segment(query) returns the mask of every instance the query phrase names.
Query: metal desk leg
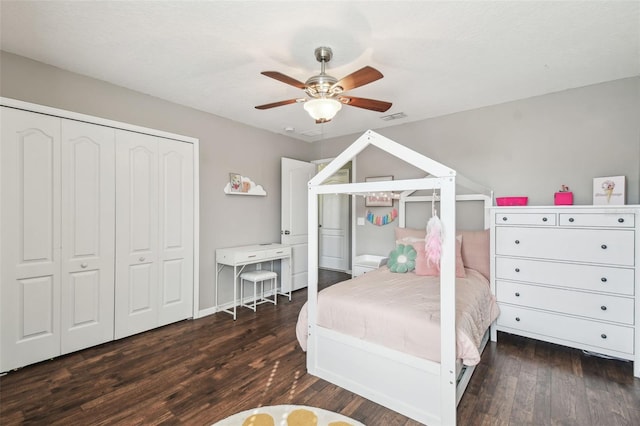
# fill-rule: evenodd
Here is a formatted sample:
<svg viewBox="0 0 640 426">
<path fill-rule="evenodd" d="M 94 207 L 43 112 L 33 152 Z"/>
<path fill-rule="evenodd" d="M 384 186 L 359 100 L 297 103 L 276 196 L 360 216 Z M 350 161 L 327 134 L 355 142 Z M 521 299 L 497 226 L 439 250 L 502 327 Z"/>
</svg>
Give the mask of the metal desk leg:
<svg viewBox="0 0 640 426">
<path fill-rule="evenodd" d="M 233 317 L 234 321 L 236 320 L 237 308 L 237 275 L 236 271 L 237 269 L 236 265 L 234 265 L 233 276 L 233 289 L 234 293 L 233 302 Z"/>
<path fill-rule="evenodd" d="M 237 291 L 237 279 L 240 274 L 244 268 L 244 264 L 238 272 L 236 264 L 233 267 L 233 304 L 232 309 L 221 309 L 221 311 L 226 312 L 232 315 L 235 322 L 237 315 L 237 302 L 238 298 Z M 219 277 L 220 273 L 224 268 L 225 264 L 216 264 L 216 305 L 220 306 L 219 297 Z"/>
<path fill-rule="evenodd" d="M 238 280 L 243 271 L 247 265 L 239 265 L 240 267 L 238 270 L 238 265 L 234 265 L 233 278 L 234 293 L 233 316 L 234 320 L 236 319 L 236 315 L 238 302 L 237 292 L 238 284 Z M 239 285 L 242 285 L 241 281 Z M 241 303 L 243 302 L 242 300 Z"/>
<path fill-rule="evenodd" d="M 219 302 L 219 277 L 220 273 L 224 268 L 224 264 L 222 264 L 216 263 L 216 267 L 215 288 L 215 299 L 216 307 L 219 307 L 220 303 Z"/>
</svg>

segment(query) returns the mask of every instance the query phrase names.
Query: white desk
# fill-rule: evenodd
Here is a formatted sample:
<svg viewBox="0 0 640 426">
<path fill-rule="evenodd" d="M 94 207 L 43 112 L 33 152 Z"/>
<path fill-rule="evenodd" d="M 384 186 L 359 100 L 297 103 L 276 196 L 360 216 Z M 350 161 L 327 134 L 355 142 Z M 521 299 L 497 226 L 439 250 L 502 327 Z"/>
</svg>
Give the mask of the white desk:
<svg viewBox="0 0 640 426">
<path fill-rule="evenodd" d="M 225 266 L 233 267 L 233 307 L 230 309 L 222 309 L 222 311 L 232 314 L 235 321 L 236 318 L 236 310 L 238 303 L 238 278 L 247 265 L 271 262 L 271 270 L 273 270 L 273 260 L 281 260 L 280 289 L 279 293 L 288 296 L 291 301 L 291 267 L 290 263 L 291 255 L 291 246 L 275 243 L 263 244 L 217 249 L 216 252 L 216 303 L 218 303 L 219 275 Z"/>
</svg>

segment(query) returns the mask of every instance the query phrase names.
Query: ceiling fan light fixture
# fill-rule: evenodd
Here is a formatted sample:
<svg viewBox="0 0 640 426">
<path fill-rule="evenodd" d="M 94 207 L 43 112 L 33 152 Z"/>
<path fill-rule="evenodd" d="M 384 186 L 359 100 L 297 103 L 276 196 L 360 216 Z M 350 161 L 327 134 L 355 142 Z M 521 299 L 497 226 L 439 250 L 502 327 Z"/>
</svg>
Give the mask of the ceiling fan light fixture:
<svg viewBox="0 0 640 426">
<path fill-rule="evenodd" d="M 320 47 L 315 50 L 316 59 L 321 63 L 321 73 L 310 77 L 305 83 L 276 71 L 263 71 L 261 74 L 297 88 L 304 90 L 309 100 L 301 99 L 292 99 L 256 106 L 255 109 L 264 110 L 300 102 L 304 102 L 304 108 L 317 123 L 325 123 L 331 120 L 341 108 L 343 104 L 372 111 L 385 112 L 393 105 L 389 102 L 380 101 L 373 99 L 361 98 L 345 95 L 344 92 L 363 86 L 383 78 L 383 74 L 371 66 L 366 66 L 338 80 L 334 77 L 325 73 L 325 66 L 332 56 L 332 50 L 327 47 Z"/>
<path fill-rule="evenodd" d="M 342 108 L 342 104 L 337 100 L 329 98 L 318 98 L 309 100 L 304 103 L 304 109 L 308 112 L 310 116 L 318 122 L 326 122 L 334 118 L 338 111 Z"/>
</svg>

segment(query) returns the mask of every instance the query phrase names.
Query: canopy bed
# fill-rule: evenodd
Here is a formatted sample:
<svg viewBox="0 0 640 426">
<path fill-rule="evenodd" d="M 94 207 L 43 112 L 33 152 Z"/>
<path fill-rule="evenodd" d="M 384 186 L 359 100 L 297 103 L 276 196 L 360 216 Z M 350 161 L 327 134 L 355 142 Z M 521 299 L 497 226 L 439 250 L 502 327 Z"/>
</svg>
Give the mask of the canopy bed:
<svg viewBox="0 0 640 426">
<path fill-rule="evenodd" d="M 309 214 L 308 229 L 318 229 L 318 195 L 343 193 L 357 195 L 386 191 L 400 193 L 398 229 L 405 228 L 405 213 L 409 203 L 431 201 L 431 196 L 411 195 L 416 191 L 425 190 L 439 192 L 442 232 L 439 277 L 416 277 L 411 274 L 392 274 L 387 266 L 331 287 L 318 294 L 318 238 L 316 233 L 309 233 L 309 280 L 308 300 L 297 329 L 302 345 L 306 346 L 308 372 L 425 424 L 432 425 L 454 425 L 456 421 L 456 407 L 487 339 L 489 326 L 498 313 L 486 277 L 472 269 L 466 269 L 466 277 L 457 279 L 456 265 L 461 249 L 456 238 L 456 201 L 476 200 L 484 203 L 485 227 L 488 226 L 487 208 L 492 205 L 492 192 L 460 176 L 453 170 L 408 148 L 372 131 L 367 131 L 312 179 L 309 183 L 308 210 Z M 326 179 L 369 146 L 375 146 L 427 173 L 425 178 L 325 185 Z M 375 317 L 379 324 L 375 326 L 351 315 L 365 305 L 365 293 L 372 292 L 377 285 L 386 296 L 373 295 Z M 419 325 L 409 325 L 413 333 L 392 328 L 397 312 L 412 312 Z M 484 300 L 479 319 L 468 320 L 460 308 L 461 304 L 474 308 L 476 299 Z M 363 334 L 376 335 L 375 329 L 390 327 L 392 344 L 380 336 L 362 338 Z M 342 311 L 325 301 L 329 289 L 344 306 Z M 432 313 L 425 314 L 420 306 L 415 309 L 406 303 L 411 299 L 419 300 L 418 305 L 431 304 Z M 425 315 L 435 317 L 435 337 L 429 337 L 424 328 L 434 328 L 434 323 L 425 320 Z M 457 185 L 470 189 L 474 194 L 456 195 Z M 420 294 L 413 297 L 401 292 L 401 287 L 412 288 Z M 462 376 L 457 375 L 461 364 L 457 353 L 468 367 Z M 466 288 L 480 291 L 480 296 L 467 293 Z M 410 322 L 400 317 L 395 323 Z M 330 320 L 328 311 L 337 314 Z M 471 326 L 460 332 L 466 322 Z M 347 295 L 349 286 L 353 294 Z"/>
</svg>

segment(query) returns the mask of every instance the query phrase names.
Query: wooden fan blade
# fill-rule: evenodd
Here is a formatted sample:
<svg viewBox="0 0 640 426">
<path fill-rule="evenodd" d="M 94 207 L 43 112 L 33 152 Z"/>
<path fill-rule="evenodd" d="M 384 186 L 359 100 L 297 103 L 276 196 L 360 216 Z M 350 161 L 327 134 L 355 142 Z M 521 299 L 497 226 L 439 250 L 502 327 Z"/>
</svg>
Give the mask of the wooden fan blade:
<svg viewBox="0 0 640 426">
<path fill-rule="evenodd" d="M 300 89 L 305 89 L 305 84 L 291 77 L 285 75 L 279 72 L 273 71 L 264 71 L 260 73 L 272 78 Z"/>
<path fill-rule="evenodd" d="M 254 107 L 257 109 L 263 110 L 290 104 L 298 102 L 298 99 L 288 99 L 290 100 L 281 101 L 262 105 L 256 106 Z"/>
<path fill-rule="evenodd" d="M 343 91 L 347 91 L 370 83 L 384 77 L 382 76 L 384 75 L 374 68 L 367 66 L 343 78 L 334 85 L 342 87 Z"/>
<path fill-rule="evenodd" d="M 392 103 L 376 100 L 364 98 L 354 97 L 348 97 L 342 96 L 338 98 L 343 104 L 365 109 L 372 110 L 380 112 L 386 112 L 392 105 Z"/>
</svg>

